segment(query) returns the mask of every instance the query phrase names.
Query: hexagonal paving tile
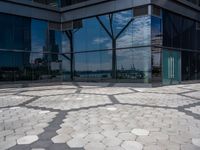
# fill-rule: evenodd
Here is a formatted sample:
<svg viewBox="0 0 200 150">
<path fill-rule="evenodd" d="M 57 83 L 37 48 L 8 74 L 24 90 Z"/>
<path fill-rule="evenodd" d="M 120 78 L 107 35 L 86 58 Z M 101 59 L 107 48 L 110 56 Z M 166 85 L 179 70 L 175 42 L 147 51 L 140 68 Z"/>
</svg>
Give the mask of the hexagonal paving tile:
<svg viewBox="0 0 200 150">
<path fill-rule="evenodd" d="M 2 135 L 4 138 L 4 142 L 0 140 L 0 144 L 1 145 L 6 145 L 1 147 L 0 149 L 4 149 L 3 147 L 8 146 L 13 143 L 16 143 L 16 141 L 21 144 L 23 143 L 27 143 L 32 142 L 31 140 L 35 141 L 37 135 L 38 135 L 44 132 L 44 128 L 49 125 L 48 123 L 54 118 L 57 113 L 55 112 L 42 113 L 38 113 L 42 111 L 41 110 L 29 109 L 24 107 L 20 107 L 17 109 L 6 109 L 8 108 L 3 109 L 2 113 L 0 113 L 0 138 L 1 140 Z"/>
<path fill-rule="evenodd" d="M 74 89 L 66 89 L 68 90 L 64 89 L 60 90 L 56 89 L 58 90 L 52 89 L 54 90 L 47 90 L 33 91 L 29 91 L 23 92 L 20 94 L 31 96 L 43 96 L 56 95 L 67 94 L 71 93 L 75 93 L 76 90 Z"/>
<path fill-rule="evenodd" d="M 189 97 L 196 99 L 194 98 L 199 99 L 200 99 L 200 92 L 198 91 L 194 92 L 192 92 L 184 94 L 184 95 L 189 96 L 191 96 Z"/>
<path fill-rule="evenodd" d="M 106 147 L 106 150 L 126 150 L 120 146 L 112 146 L 110 147 Z"/>
<path fill-rule="evenodd" d="M 126 141 L 122 143 L 122 148 L 124 148 L 126 150 L 142 150 L 143 149 L 143 145 L 135 141 Z"/>
<path fill-rule="evenodd" d="M 192 112 L 200 115 L 200 106 L 194 106 L 196 107 L 192 107 L 185 109 L 191 111 Z"/>
<path fill-rule="evenodd" d="M 0 140 L 0 149 L 2 150 L 6 150 L 16 145 L 16 141 L 10 140 L 12 141 L 7 142 L 7 141 Z"/>
<path fill-rule="evenodd" d="M 70 140 L 67 142 L 67 143 L 69 147 L 74 148 L 80 148 L 85 146 L 83 145 L 86 145 L 88 143 L 85 139 L 81 138 L 74 138 Z"/>
<path fill-rule="evenodd" d="M 74 133 L 73 133 L 70 135 L 74 138 L 82 138 L 86 137 L 89 133 L 85 131 L 79 130 L 81 131 L 78 131 Z"/>
<path fill-rule="evenodd" d="M 99 142 L 91 142 L 89 143 L 84 146 L 85 150 L 104 150 L 105 148 L 104 144 L 103 144 Z"/>
<path fill-rule="evenodd" d="M 200 87 L 199 84 L 186 84 L 188 85 L 181 86 L 185 89 L 196 90 L 200 91 Z"/>
<path fill-rule="evenodd" d="M 91 134 L 88 134 L 85 138 L 85 140 L 89 142 L 89 141 L 93 141 L 98 142 L 100 141 L 105 137 L 100 134 L 94 133 Z"/>
<path fill-rule="evenodd" d="M 115 137 L 120 133 L 115 130 L 103 130 L 105 131 L 101 132 L 102 135 L 106 137 Z"/>
<path fill-rule="evenodd" d="M 114 137 L 107 137 L 103 139 L 102 142 L 103 144 L 109 147 L 110 145 L 110 147 L 113 146 L 119 146 L 122 142 L 122 140 L 118 138 Z"/>
<path fill-rule="evenodd" d="M 136 135 L 141 136 L 148 136 L 149 135 L 149 131 L 144 129 L 133 129 L 131 132 Z"/>
<path fill-rule="evenodd" d="M 49 111 L 40 111 L 39 114 L 45 114 L 51 112 Z"/>
<path fill-rule="evenodd" d="M 72 137 L 67 134 L 63 133 L 61 134 L 60 134 L 56 136 L 51 139 L 53 142 L 54 143 L 64 143 L 71 139 L 71 138 Z"/>
<path fill-rule="evenodd" d="M 136 135 L 135 135 L 131 133 L 127 133 L 129 132 L 125 133 L 121 133 L 118 135 L 118 139 L 119 138 L 125 141 L 134 141 L 136 139 Z"/>
<path fill-rule="evenodd" d="M 38 140 L 38 136 L 34 135 L 28 135 L 30 136 L 25 136 L 17 140 L 17 144 L 21 145 L 30 144 Z"/>
<path fill-rule="evenodd" d="M 130 93 L 132 94 L 115 95 L 116 99 L 121 103 L 139 104 L 144 105 L 157 106 L 161 106 L 176 107 L 191 104 L 199 101 L 197 100 L 186 97 L 175 94 L 169 94 L 151 93 Z"/>
<path fill-rule="evenodd" d="M 100 95 L 84 94 L 67 94 L 69 95 L 64 95 L 46 96 L 42 97 L 33 102 L 27 105 L 31 106 L 35 106 L 48 108 L 64 110 L 77 109 L 79 109 L 85 107 L 96 106 L 100 105 L 111 104 L 112 103 L 108 96 L 102 95 L 98 96 Z M 67 100 L 65 99 L 68 98 Z"/>
<path fill-rule="evenodd" d="M 108 95 L 121 94 L 128 93 L 132 93 L 133 91 L 127 88 L 121 87 L 102 87 L 104 88 L 100 87 L 102 88 L 86 88 L 82 89 L 81 93 L 90 94 L 97 94 Z"/>
<path fill-rule="evenodd" d="M 0 96 L 0 107 L 15 106 L 27 101 L 33 98 L 29 96 L 25 96 L 11 95 L 6 95 L 4 96 Z"/>
<path fill-rule="evenodd" d="M 152 150 L 150 149 L 157 150 L 169 149 L 178 150 L 195 150 L 199 148 L 200 126 L 200 120 L 194 118 L 183 112 L 178 111 L 177 107 L 180 106 L 194 103 L 198 101 L 192 98 L 181 96 L 177 94 L 183 91 L 190 91 L 178 86 L 170 87 L 168 91 L 164 91 L 164 88 L 155 88 L 144 89 L 139 92 L 129 91 L 131 88 L 105 87 L 97 86 L 93 87 L 89 86 L 83 87 L 86 89 L 80 89 L 83 93 L 71 93 L 72 91 L 76 91 L 76 89 L 69 89 L 67 92 L 67 86 L 63 86 L 63 91 L 59 86 L 55 88 L 50 87 L 33 90 L 35 88 L 23 88 L 29 91 L 21 93 L 28 96 L 20 96 L 15 98 L 16 105 L 12 105 L 11 109 L 7 108 L 0 110 L 0 149 L 7 149 L 19 143 L 32 143 L 38 139 L 37 135 L 41 134 L 53 119 L 57 113 L 46 110 L 41 110 L 29 109 L 25 107 L 18 107 L 18 100 L 21 100 L 21 97 L 26 98 L 32 98 L 27 95 L 40 95 L 41 97 L 27 106 L 33 106 L 64 110 L 69 110 L 59 129 L 55 132 L 59 135 L 51 134 L 56 135 L 49 142 L 55 146 L 60 145 L 64 147 L 77 148 L 88 150 Z M 112 104 L 112 102 L 106 94 L 116 94 L 115 97 L 124 105 L 118 104 Z M 199 107 L 195 106 L 188 109 L 194 113 L 199 114 Z M 0 107 L 5 101 L 5 106 L 10 105 L 4 99 L 2 103 L 0 98 Z M 200 97 L 195 92 L 186 95 Z M 172 108 L 163 108 L 158 106 L 163 106 L 174 107 Z M 140 106 L 134 106 L 129 104 L 143 104 Z M 91 94 L 83 94 L 85 92 L 91 92 Z M 3 94 L 0 97 L 6 96 L 12 96 Z M 51 96 L 53 92 L 58 95 Z M 149 105 L 158 107 L 148 107 Z M 35 138 L 30 136 L 36 136 Z"/>
<path fill-rule="evenodd" d="M 187 92 L 191 90 L 182 88 L 181 89 L 182 85 L 180 85 L 172 86 L 174 85 L 170 86 L 166 86 L 153 88 L 147 88 L 143 89 L 143 91 L 141 92 L 154 93 L 169 94 L 176 94 L 184 92 Z"/>
<path fill-rule="evenodd" d="M 106 109 L 110 111 L 116 111 L 118 109 L 115 107 L 107 107 Z"/>
<path fill-rule="evenodd" d="M 21 107 L 10 107 L 10 111 L 11 110 L 19 109 Z"/>
<path fill-rule="evenodd" d="M 196 146 L 200 147 L 200 138 L 194 138 L 193 140 L 192 138 L 192 143 Z"/>
<path fill-rule="evenodd" d="M 156 147 L 162 147 L 163 144 L 165 148 L 171 149 L 175 149 L 179 147 L 177 144 L 182 144 L 187 142 L 191 142 L 190 137 L 197 137 L 200 133 L 199 126 L 200 122 L 192 117 L 185 114 L 175 109 L 170 109 L 156 108 L 136 106 L 124 105 L 117 104 L 112 106 L 117 108 L 116 112 L 106 110 L 105 107 L 101 107 L 93 108 L 70 112 L 69 113 L 64 120 L 63 124 L 61 124 L 61 129 L 57 130 L 58 135 L 63 133 L 58 131 L 64 131 L 66 127 L 66 133 L 69 127 L 69 133 L 75 140 L 70 141 L 69 139 L 67 142 L 68 143 L 75 147 L 76 143 L 78 143 L 77 139 L 80 139 L 80 147 L 84 145 L 86 143 L 102 143 L 106 148 L 106 150 L 109 148 L 119 148 L 122 142 L 129 141 L 128 143 L 123 143 L 130 146 L 124 146 L 128 149 L 127 147 L 134 147 L 135 142 L 146 146 L 154 144 L 159 146 Z M 89 124 L 92 120 L 94 121 L 94 125 Z M 191 126 L 191 122 L 193 122 L 192 124 L 197 125 L 192 127 Z M 186 132 L 186 128 L 190 128 L 191 129 Z M 78 135 L 79 131 L 81 133 L 79 137 Z M 173 140 L 174 144 L 171 144 Z M 163 120 L 163 115 L 165 117 Z M 102 131 L 99 130 L 100 127 Z M 174 143 L 174 138 L 176 140 Z M 95 129 L 97 130 L 95 133 Z M 130 143 L 134 142 L 134 144 Z M 188 137 L 186 136 L 191 135 Z"/>
</svg>

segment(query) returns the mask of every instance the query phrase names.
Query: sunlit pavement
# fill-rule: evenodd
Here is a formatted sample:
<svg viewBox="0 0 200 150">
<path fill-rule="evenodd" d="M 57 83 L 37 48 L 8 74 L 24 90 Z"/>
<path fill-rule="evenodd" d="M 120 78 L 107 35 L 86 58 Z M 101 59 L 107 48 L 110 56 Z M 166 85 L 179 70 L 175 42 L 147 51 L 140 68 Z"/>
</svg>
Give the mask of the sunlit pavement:
<svg viewBox="0 0 200 150">
<path fill-rule="evenodd" d="M 200 84 L 180 85 L 155 88 L 139 88 L 118 86 L 114 84 L 101 83 L 68 83 L 62 85 L 33 87 L 0 89 L 0 150 L 8 149 L 13 150 L 92 150 L 200 150 Z"/>
</svg>

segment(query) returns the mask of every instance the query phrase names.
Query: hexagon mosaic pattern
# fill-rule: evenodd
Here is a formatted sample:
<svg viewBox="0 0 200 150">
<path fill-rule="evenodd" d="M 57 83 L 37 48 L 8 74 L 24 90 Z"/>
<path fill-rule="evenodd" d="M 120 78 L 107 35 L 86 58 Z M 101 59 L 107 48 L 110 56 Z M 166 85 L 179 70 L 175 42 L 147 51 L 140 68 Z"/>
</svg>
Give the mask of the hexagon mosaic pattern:
<svg viewBox="0 0 200 150">
<path fill-rule="evenodd" d="M 15 95 L 11 95 L 7 94 L 9 95 L 1 95 L 0 98 L 0 107 L 13 106 L 18 105 L 29 100 L 33 98 L 34 97 L 26 96 L 21 96 Z"/>
<path fill-rule="evenodd" d="M 192 107 L 185 110 L 188 110 L 196 114 L 199 114 L 200 116 L 200 106 L 194 106 L 196 107 Z"/>
<path fill-rule="evenodd" d="M 58 135 L 51 139 L 55 142 L 60 142 L 67 143 L 69 147 L 83 147 L 87 150 L 94 148 L 98 145 L 99 149 L 111 149 L 114 147 L 121 147 L 125 149 L 147 149 L 152 146 L 163 146 L 167 149 L 178 149 L 186 144 L 192 144 L 192 137 L 200 137 L 200 132 L 199 128 L 200 124 L 200 120 L 195 120 L 194 118 L 176 110 L 170 110 L 159 108 L 144 108 L 136 106 L 120 105 L 113 105 L 118 109 L 115 111 L 110 111 L 102 107 L 85 110 L 70 112 L 63 121 L 65 122 L 61 125 L 61 129 L 57 130 Z M 63 136 L 62 140 L 54 141 L 61 137 Z M 64 137 L 65 134 L 68 137 Z"/>
<path fill-rule="evenodd" d="M 175 107 L 186 105 L 198 102 L 200 101 L 190 98 L 175 94 L 169 94 L 151 93 L 130 93 L 132 94 L 117 95 L 115 96 L 117 100 L 121 103 L 139 104 L 142 105 L 160 106 Z"/>
<path fill-rule="evenodd" d="M 64 83 L 59 85 L 39 86 L 38 84 L 32 87 L 4 88 L 0 88 L 0 149 L 3 150 L 58 150 L 200 150 L 200 84 L 177 85 L 153 88 L 147 87 L 134 87 L 129 84 L 97 83 L 86 83 L 78 82 L 76 83 Z"/>
<path fill-rule="evenodd" d="M 35 141 L 38 140 L 37 135 L 38 135 L 44 132 L 44 128 L 48 126 L 57 113 L 55 112 L 46 112 L 45 114 L 43 110 L 37 110 L 20 107 L 10 107 L 12 108 L 7 108 L 2 110 L 2 112 L 0 112 L 0 149 L 6 149 L 16 145 L 17 144 L 29 144 L 33 142 L 31 141 Z"/>
<path fill-rule="evenodd" d="M 105 95 L 101 96 L 89 94 L 67 94 L 69 95 L 54 96 L 42 97 L 35 101 L 29 104 L 29 105 L 34 106 L 49 108 L 64 110 L 77 109 L 79 109 L 83 107 L 97 106 L 100 105 L 111 104 L 111 102 L 109 98 Z"/>
</svg>

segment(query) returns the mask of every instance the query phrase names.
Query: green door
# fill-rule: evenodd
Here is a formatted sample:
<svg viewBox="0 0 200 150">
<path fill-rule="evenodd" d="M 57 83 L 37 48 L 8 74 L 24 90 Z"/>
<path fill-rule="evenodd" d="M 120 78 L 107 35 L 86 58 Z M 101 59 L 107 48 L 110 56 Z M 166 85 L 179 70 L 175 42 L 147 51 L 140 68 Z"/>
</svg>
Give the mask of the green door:
<svg viewBox="0 0 200 150">
<path fill-rule="evenodd" d="M 173 51 L 163 50 L 163 84 L 165 85 L 176 84 L 180 83 L 180 52 L 176 51 Z"/>
</svg>

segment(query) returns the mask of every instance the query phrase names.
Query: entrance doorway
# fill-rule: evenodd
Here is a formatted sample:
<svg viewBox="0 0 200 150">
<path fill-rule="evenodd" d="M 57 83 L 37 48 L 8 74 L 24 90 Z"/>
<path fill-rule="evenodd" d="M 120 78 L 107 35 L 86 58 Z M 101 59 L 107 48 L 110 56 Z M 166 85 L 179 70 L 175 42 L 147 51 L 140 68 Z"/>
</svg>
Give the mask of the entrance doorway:
<svg viewBox="0 0 200 150">
<path fill-rule="evenodd" d="M 181 60 L 180 59 L 181 57 L 180 52 L 176 51 L 163 50 L 163 68 L 162 66 L 163 70 L 163 84 L 165 85 L 169 85 L 176 84 L 180 83 L 181 79 L 181 69 L 180 64 Z"/>
</svg>

